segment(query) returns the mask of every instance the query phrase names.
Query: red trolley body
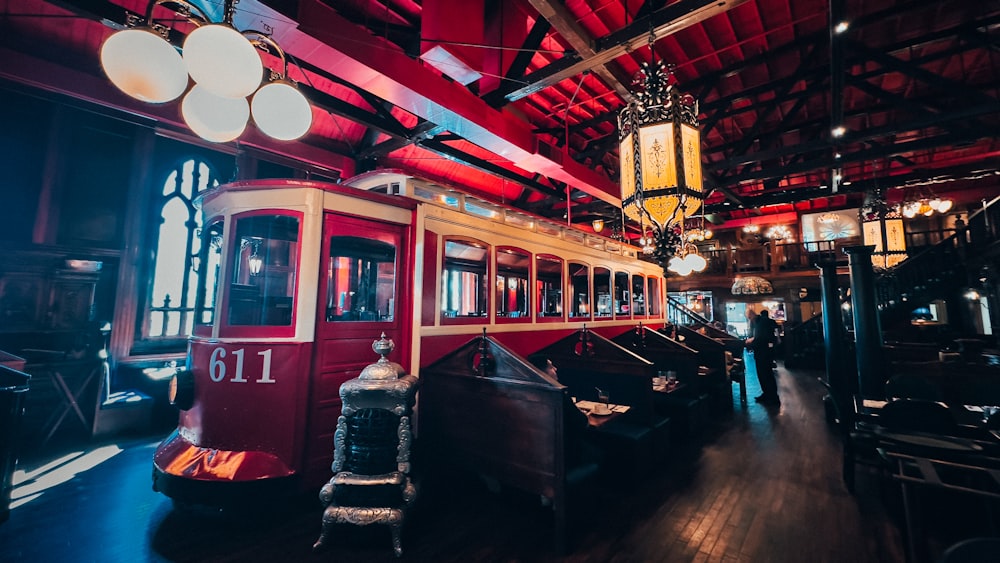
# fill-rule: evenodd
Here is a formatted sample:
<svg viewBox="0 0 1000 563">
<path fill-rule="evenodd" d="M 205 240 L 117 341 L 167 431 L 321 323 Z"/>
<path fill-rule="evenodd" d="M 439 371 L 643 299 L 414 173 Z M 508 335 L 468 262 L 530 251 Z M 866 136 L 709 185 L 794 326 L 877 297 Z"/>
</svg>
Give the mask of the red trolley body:
<svg viewBox="0 0 1000 563">
<path fill-rule="evenodd" d="M 290 180 L 268 180 L 225 184 L 202 197 L 204 225 L 194 329 L 186 366 L 171 381 L 172 401 L 181 411 L 177 428 L 154 453 L 154 488 L 178 500 L 209 504 L 318 487 L 329 478 L 335 428 L 340 411 L 339 387 L 376 359 L 370 345 L 383 334 L 397 343 L 391 359 L 413 374 L 484 330 L 525 356 L 583 326 L 612 337 L 641 323 L 654 326 L 663 323 L 664 282 L 658 266 L 637 260 L 634 247 L 486 202 L 455 190 L 392 171 L 366 174 L 340 185 Z"/>
</svg>

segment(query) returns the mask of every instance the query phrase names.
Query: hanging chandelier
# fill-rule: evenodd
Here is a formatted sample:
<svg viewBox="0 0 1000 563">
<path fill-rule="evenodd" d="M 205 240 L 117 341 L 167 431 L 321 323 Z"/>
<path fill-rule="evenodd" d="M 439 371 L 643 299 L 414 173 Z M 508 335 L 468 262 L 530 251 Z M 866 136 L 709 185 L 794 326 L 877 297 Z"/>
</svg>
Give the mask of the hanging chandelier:
<svg viewBox="0 0 1000 563">
<path fill-rule="evenodd" d="M 794 242 L 791 230 L 786 225 L 773 225 L 766 231 L 765 237 L 769 240 L 790 242 Z"/>
<path fill-rule="evenodd" d="M 672 75 L 656 57 L 653 48 L 654 38 L 651 33 L 649 44 L 653 60 L 642 63 L 643 87 L 618 115 L 622 206 L 625 216 L 639 223 L 643 234 L 639 241 L 644 253 L 656 259 L 666 273 L 670 271 L 684 275 L 705 270 L 705 262 L 693 245 L 689 245 L 684 231 L 686 218 L 693 217 L 701 207 L 704 197 L 702 182 L 700 135 L 697 118 L 699 105 L 691 95 L 682 95 L 670 81 Z M 670 268 L 674 258 L 688 261 L 692 268 Z"/>
<path fill-rule="evenodd" d="M 199 136 L 211 142 L 228 142 L 242 135 L 251 116 L 258 129 L 276 140 L 294 140 L 307 133 L 312 123 L 312 110 L 307 99 L 288 77 L 288 62 L 286 54 L 276 42 L 263 32 L 252 30 L 239 31 L 232 25 L 237 0 L 225 0 L 223 22 L 215 23 L 197 6 L 184 0 L 150 0 L 144 18 L 130 13 L 124 30 L 113 33 L 102 44 L 100 56 L 103 69 L 113 84 L 126 94 L 138 100 L 155 104 L 171 102 L 187 92 L 181 103 L 181 113 L 186 124 Z M 187 35 L 179 52 L 169 41 L 172 29 L 158 22 L 167 21 L 173 22 L 179 19 L 194 28 Z M 265 68 L 258 51 L 266 52 L 280 59 L 280 71 L 268 69 L 268 79 L 263 86 Z"/>
<path fill-rule="evenodd" d="M 905 201 L 902 205 L 901 210 L 903 216 L 907 218 L 914 218 L 919 215 L 930 216 L 936 213 L 945 213 L 951 209 L 953 205 L 953 201 L 948 198 L 941 198 L 933 194 L 921 193 L 918 198 Z"/>
</svg>

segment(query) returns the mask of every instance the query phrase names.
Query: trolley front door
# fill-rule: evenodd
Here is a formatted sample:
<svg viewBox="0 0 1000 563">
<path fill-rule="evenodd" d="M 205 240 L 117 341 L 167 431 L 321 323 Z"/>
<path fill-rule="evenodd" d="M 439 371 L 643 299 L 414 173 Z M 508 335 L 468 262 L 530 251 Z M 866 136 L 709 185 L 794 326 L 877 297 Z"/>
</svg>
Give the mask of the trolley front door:
<svg viewBox="0 0 1000 563">
<path fill-rule="evenodd" d="M 342 383 L 359 375 L 362 369 L 378 359 L 371 344 L 383 334 L 395 341 L 396 347 L 389 359 L 405 366 L 409 366 L 410 301 L 412 297 L 408 288 L 412 267 L 407 255 L 407 226 L 328 213 L 325 218 L 318 290 L 316 334 L 313 363 L 313 378 L 310 399 L 305 466 L 306 479 L 322 482 L 329 478 L 334 446 L 333 437 L 341 410 L 339 390 Z"/>
</svg>

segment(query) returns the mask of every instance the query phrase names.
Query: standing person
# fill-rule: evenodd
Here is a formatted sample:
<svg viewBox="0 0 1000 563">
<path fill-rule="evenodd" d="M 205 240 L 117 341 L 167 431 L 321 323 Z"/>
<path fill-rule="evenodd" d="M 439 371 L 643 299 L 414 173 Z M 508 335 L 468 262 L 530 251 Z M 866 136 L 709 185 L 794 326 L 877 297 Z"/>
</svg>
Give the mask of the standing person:
<svg viewBox="0 0 1000 563">
<path fill-rule="evenodd" d="M 769 310 L 763 309 L 753 324 L 752 336 L 746 342 L 751 345 L 754 355 L 754 363 L 762 394 L 754 398 L 757 402 L 772 405 L 780 405 L 780 400 L 777 393 L 777 384 L 773 370 L 774 348 L 776 338 L 777 324 L 769 318 Z"/>
<path fill-rule="evenodd" d="M 749 342 L 749 338 L 754 336 L 755 325 L 758 315 L 753 309 L 748 307 L 745 314 L 747 321 L 747 328 L 748 344 Z"/>
</svg>

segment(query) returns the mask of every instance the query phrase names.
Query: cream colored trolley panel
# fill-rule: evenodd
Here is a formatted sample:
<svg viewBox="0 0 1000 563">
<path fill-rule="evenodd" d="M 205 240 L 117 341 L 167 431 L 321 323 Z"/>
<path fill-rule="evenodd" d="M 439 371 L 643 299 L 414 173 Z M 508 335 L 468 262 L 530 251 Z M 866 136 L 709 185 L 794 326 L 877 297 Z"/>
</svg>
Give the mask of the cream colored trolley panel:
<svg viewBox="0 0 1000 563">
<path fill-rule="evenodd" d="M 412 221 L 412 212 L 408 209 L 384 204 L 364 199 L 364 192 L 360 192 L 358 198 L 331 192 L 325 192 L 323 204 L 326 210 L 345 213 L 362 217 L 406 225 L 410 225 Z"/>
<path fill-rule="evenodd" d="M 427 206 L 421 204 L 417 210 L 413 232 L 415 240 L 413 261 L 412 290 L 413 297 L 410 301 L 412 308 L 409 319 L 410 323 L 411 345 L 410 355 L 413 375 L 419 376 L 419 367 L 421 363 L 421 349 L 422 311 L 423 299 L 419 298 L 424 294 L 423 284 L 425 268 L 434 268 L 434 264 L 428 265 L 424 263 L 426 239 L 424 231 L 425 223 L 424 213 Z M 440 291 L 435 284 L 433 290 L 436 296 L 434 306 L 439 308 Z"/>
<path fill-rule="evenodd" d="M 226 191 L 215 196 L 204 206 L 205 216 L 210 216 L 220 212 L 225 217 L 224 248 L 230 248 L 230 236 L 233 216 L 249 211 L 266 210 L 290 211 L 302 213 L 302 218 L 298 278 L 296 282 L 296 328 L 293 337 L 240 338 L 246 341 L 285 341 L 310 342 L 314 340 L 317 297 L 316 291 L 310 291 L 318 279 L 322 229 L 323 191 L 317 188 L 296 187 L 292 188 L 269 187 L 261 189 L 251 189 Z M 223 280 L 229 280 L 230 264 L 227 256 L 220 273 L 216 302 L 221 303 L 221 293 L 224 288 Z M 213 323 L 213 337 L 218 337 L 219 323 Z"/>
<path fill-rule="evenodd" d="M 587 264 L 592 270 L 596 266 L 607 266 L 613 271 L 625 271 L 632 275 L 640 274 L 659 278 L 661 310 L 663 310 L 662 293 L 665 282 L 659 266 L 608 251 L 595 249 L 586 245 L 472 216 L 451 209 L 430 205 L 422 205 L 425 214 L 426 228 L 440 236 L 439 240 L 443 245 L 443 237 L 463 237 L 481 241 L 492 246 L 491 259 L 491 268 L 495 268 L 495 249 L 499 246 L 511 246 L 518 247 L 535 255 L 548 254 L 559 256 L 565 260 Z M 490 317 L 484 324 L 491 326 L 490 331 L 501 332 L 532 330 L 547 330 L 578 326 L 591 321 L 575 320 L 559 323 L 547 322 L 543 324 L 497 323 L 492 309 Z M 469 331 L 466 325 L 440 325 L 440 315 L 435 315 L 435 327 L 423 327 L 423 335 L 461 334 Z M 600 323 L 609 325 L 633 324 L 632 319 L 601 320 Z M 435 306 L 440 310 L 440 287 L 435 287 Z M 438 257 L 443 256 L 443 248 L 439 248 Z M 491 309 L 496 305 L 491 302 Z M 438 275 L 435 280 L 440 283 Z"/>
</svg>

